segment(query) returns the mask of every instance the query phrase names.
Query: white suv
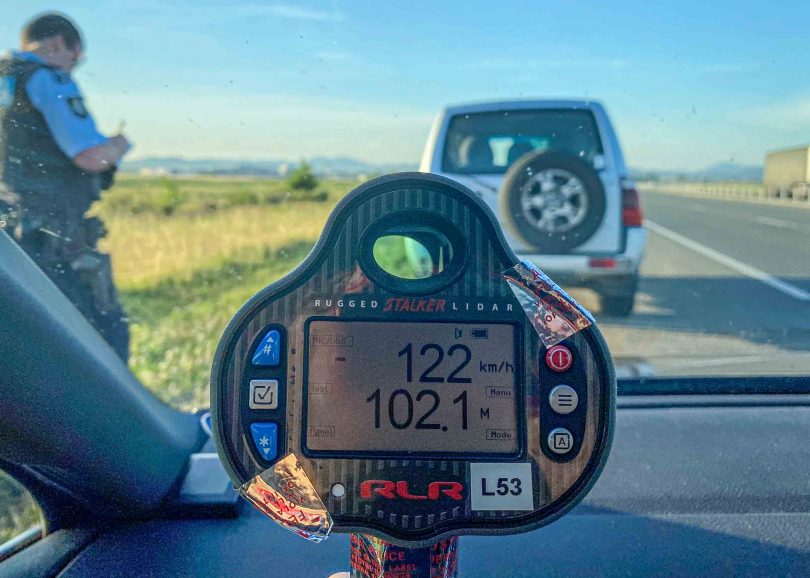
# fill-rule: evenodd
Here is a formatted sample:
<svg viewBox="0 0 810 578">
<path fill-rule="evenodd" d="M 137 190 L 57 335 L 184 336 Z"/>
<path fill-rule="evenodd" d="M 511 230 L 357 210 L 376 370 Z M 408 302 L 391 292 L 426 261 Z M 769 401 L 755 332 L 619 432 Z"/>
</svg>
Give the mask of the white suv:
<svg viewBox="0 0 810 578">
<path fill-rule="evenodd" d="M 591 288 L 599 294 L 602 313 L 626 317 L 632 311 L 646 239 L 638 193 L 628 177 L 619 142 L 603 107 L 594 101 L 557 100 L 478 103 L 447 108 L 436 119 L 423 154 L 420 170 L 444 175 L 463 183 L 481 196 L 493 210 L 503 225 L 508 240 L 518 255 L 533 262 L 562 286 Z"/>
</svg>

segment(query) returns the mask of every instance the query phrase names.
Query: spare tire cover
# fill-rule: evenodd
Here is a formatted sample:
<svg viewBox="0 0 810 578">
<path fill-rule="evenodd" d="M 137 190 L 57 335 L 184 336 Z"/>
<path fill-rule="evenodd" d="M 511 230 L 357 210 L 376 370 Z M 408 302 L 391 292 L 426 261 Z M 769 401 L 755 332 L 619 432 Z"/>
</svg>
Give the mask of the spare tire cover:
<svg viewBox="0 0 810 578">
<path fill-rule="evenodd" d="M 502 221 L 505 227 L 519 240 L 542 253 L 551 254 L 569 252 L 586 241 L 595 234 L 603 220 L 606 208 L 606 196 L 600 177 L 588 163 L 571 155 L 555 152 L 532 152 L 518 159 L 507 172 L 499 195 Z"/>
</svg>

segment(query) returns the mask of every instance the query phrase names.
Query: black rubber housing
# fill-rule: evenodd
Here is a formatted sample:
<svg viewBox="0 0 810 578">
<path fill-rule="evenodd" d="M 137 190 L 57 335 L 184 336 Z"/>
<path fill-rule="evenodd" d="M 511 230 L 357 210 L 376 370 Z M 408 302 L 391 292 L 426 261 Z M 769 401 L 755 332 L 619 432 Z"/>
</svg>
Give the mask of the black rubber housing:
<svg viewBox="0 0 810 578">
<path fill-rule="evenodd" d="M 456 181 L 437 175 L 422 173 L 398 173 L 377 178 L 359 186 L 338 203 L 326 223 L 320 238 L 306 259 L 290 273 L 252 296 L 235 315 L 224 332 L 215 354 L 211 375 L 211 403 L 213 436 L 222 461 L 236 487 L 240 487 L 259 472 L 248 470 L 230 441 L 231 427 L 242 427 L 232 422 L 226 403 L 228 373 L 239 341 L 261 311 L 274 301 L 299 290 L 315 275 L 322 264 L 335 248 L 336 241 L 350 216 L 364 203 L 387 192 L 400 189 L 441 189 L 443 193 L 457 198 L 473 211 L 482 224 L 483 232 L 506 267 L 517 265 L 520 261 L 508 244 L 491 209 L 469 189 Z M 396 533 L 372 520 L 332 514 L 336 521 L 332 531 L 366 533 L 375 535 L 404 546 L 428 545 L 444 537 L 457 534 L 502 535 L 527 531 L 546 525 L 562 516 L 582 500 L 599 476 L 607 460 L 613 436 L 616 389 L 615 373 L 607 345 L 597 327 L 593 325 L 578 333 L 592 349 L 601 379 L 599 400 L 596 409 L 600 417 L 590 458 L 575 482 L 560 496 L 538 510 L 520 517 L 500 520 L 497 527 L 490 523 L 466 522 L 461 530 L 445 526 L 418 532 Z M 391 276 L 381 286 L 406 294 L 407 284 Z M 451 284 L 457 273 L 452 268 L 447 278 L 434 277 L 446 291 L 445 281 Z M 423 295 L 437 288 L 418 285 L 411 294 Z M 389 208 L 383 206 L 380 218 L 389 226 Z M 470 254 L 462 259 L 474 260 L 477 256 Z M 450 230 L 437 226 L 446 235 Z M 360 265 L 368 268 L 370 259 Z M 299 458 L 310 459 L 303 453 Z"/>
</svg>

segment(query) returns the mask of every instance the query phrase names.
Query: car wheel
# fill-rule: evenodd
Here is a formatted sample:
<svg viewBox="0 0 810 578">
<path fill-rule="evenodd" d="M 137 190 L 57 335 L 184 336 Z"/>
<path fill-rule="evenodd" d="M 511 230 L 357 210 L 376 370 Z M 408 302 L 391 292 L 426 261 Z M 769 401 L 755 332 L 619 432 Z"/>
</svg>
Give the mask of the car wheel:
<svg viewBox="0 0 810 578">
<path fill-rule="evenodd" d="M 551 254 L 568 252 L 585 242 L 597 231 L 604 217 L 606 206 L 606 196 L 600 177 L 589 164 L 573 156 L 554 152 L 532 152 L 518 159 L 506 173 L 500 196 L 500 206 L 504 226 L 518 239 L 543 253 Z"/>
<path fill-rule="evenodd" d="M 618 317 L 627 317 L 633 312 L 635 297 L 635 292 L 627 295 L 599 295 L 600 310 L 603 315 Z"/>
</svg>

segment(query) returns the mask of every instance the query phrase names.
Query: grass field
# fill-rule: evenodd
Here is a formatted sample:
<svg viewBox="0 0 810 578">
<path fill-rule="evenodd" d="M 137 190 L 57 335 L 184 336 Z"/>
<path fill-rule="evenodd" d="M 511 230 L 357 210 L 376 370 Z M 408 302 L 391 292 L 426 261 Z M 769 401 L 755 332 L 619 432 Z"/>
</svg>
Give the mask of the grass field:
<svg viewBox="0 0 810 578">
<path fill-rule="evenodd" d="M 226 323 L 247 298 L 297 265 L 312 247 L 335 203 L 358 183 L 351 181 L 326 181 L 311 194 L 289 193 L 284 182 L 264 179 L 205 177 L 167 180 L 126 176 L 93 208 L 103 219 L 109 231 L 100 248 L 112 255 L 116 283 L 129 318 L 132 338 L 130 368 L 146 386 L 164 401 L 185 411 L 209 406 L 208 376 L 214 350 Z M 165 198 L 180 199 L 167 211 Z"/>
</svg>

